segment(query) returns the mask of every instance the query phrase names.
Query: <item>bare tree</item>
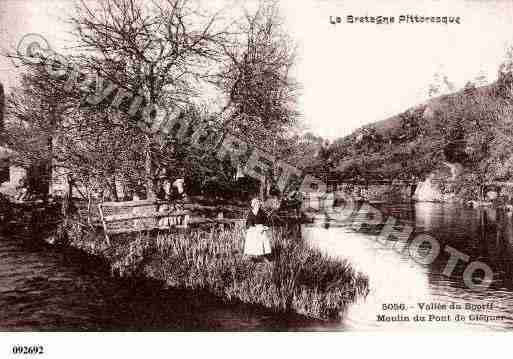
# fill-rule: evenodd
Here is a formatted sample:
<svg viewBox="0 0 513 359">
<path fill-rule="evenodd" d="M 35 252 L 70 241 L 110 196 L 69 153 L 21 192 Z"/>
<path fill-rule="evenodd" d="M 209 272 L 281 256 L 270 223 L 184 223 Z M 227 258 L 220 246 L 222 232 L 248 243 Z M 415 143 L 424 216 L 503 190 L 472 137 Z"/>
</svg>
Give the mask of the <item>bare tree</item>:
<svg viewBox="0 0 513 359">
<path fill-rule="evenodd" d="M 298 86 L 291 73 L 296 58 L 294 41 L 287 34 L 280 16 L 277 3 L 272 1 L 262 1 L 254 13 L 246 12 L 243 21 L 239 25 L 236 40 L 221 44 L 229 61 L 218 76 L 217 85 L 228 95 L 228 102 L 224 109 L 226 113 L 223 125 L 230 129 L 249 142 L 262 148 L 279 160 L 285 137 L 289 135 L 288 130 L 295 124 L 298 117 L 296 105 Z M 269 181 L 274 175 L 270 172 L 264 187 L 269 188 Z M 272 172 L 277 176 L 276 167 Z"/>
<path fill-rule="evenodd" d="M 225 125 L 239 120 L 235 125 L 244 126 L 245 118 L 258 122 L 253 125 L 260 132 L 266 128 L 271 132 L 292 124 L 297 115 L 295 109 L 298 86 L 290 73 L 296 59 L 294 41 L 287 35 L 279 14 L 277 2 L 262 1 L 256 11 L 252 14 L 246 12 L 243 22 L 239 27 L 237 40 L 222 44 L 228 59 L 227 64 L 219 75 L 218 84 L 228 96 L 228 103 L 225 109 L 232 109 L 231 113 L 225 120 Z"/>
<path fill-rule="evenodd" d="M 26 67 L 27 71 L 21 77 L 20 85 L 11 92 L 6 101 L 7 113 L 9 120 L 5 125 L 5 130 L 2 134 L 3 140 L 10 149 L 14 151 L 13 161 L 26 169 L 37 168 L 37 192 L 46 199 L 51 178 L 52 166 L 56 159 L 55 142 L 62 130 L 62 126 L 70 115 L 78 106 L 79 100 L 63 90 L 61 82 L 50 77 L 43 67 L 39 65 L 35 65 Z"/>
<path fill-rule="evenodd" d="M 225 30 L 215 30 L 217 14 L 207 16 L 187 0 L 166 0 L 146 2 L 137 0 L 104 0 L 88 3 L 84 0 L 79 1 L 76 15 L 71 20 L 79 46 L 85 52 L 76 59 L 85 67 L 107 79 L 117 88 L 118 102 L 125 97 L 120 106 L 130 107 L 128 100 L 135 94 L 141 95 L 146 106 L 153 104 L 166 108 L 172 107 L 178 108 L 190 102 L 193 97 L 197 95 L 198 84 L 203 80 L 211 64 L 220 58 L 218 43 L 224 42 Z M 145 158 L 146 185 L 149 198 L 155 196 L 154 180 L 157 172 L 152 159 L 152 150 L 155 146 L 155 140 L 149 133 L 142 137 Z M 143 111 L 139 111 L 130 119 L 137 122 L 144 116 Z M 155 116 L 150 116 L 146 121 L 152 121 Z"/>
</svg>

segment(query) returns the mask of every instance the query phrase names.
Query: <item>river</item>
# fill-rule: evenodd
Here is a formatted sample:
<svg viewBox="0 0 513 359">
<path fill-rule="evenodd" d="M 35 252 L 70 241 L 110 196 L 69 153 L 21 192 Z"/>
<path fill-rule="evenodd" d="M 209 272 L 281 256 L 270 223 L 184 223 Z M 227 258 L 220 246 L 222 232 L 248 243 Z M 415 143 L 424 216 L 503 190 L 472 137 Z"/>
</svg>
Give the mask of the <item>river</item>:
<svg viewBox="0 0 513 359">
<path fill-rule="evenodd" d="M 513 235 L 512 218 L 492 208 L 476 209 L 462 207 L 461 205 L 423 202 L 414 204 L 381 205 L 380 210 L 386 217 L 391 216 L 415 228 L 415 234 L 427 233 L 438 241 L 441 249 L 440 255 L 429 265 L 421 264 L 407 250 L 400 253 L 388 243 L 377 242 L 376 237 L 367 232 L 350 230 L 346 228 L 307 228 L 304 232 L 312 244 L 317 246 L 330 255 L 348 258 L 355 267 L 370 277 L 370 292 L 367 298 L 351 306 L 346 314 L 342 327 L 347 330 L 378 330 L 401 329 L 434 330 L 444 329 L 465 330 L 498 330 L 513 329 Z M 472 290 L 465 285 L 462 274 L 467 265 L 475 260 L 488 264 L 493 272 L 493 282 L 487 290 Z M 444 249 L 448 247 L 453 248 L 468 256 L 468 262 L 460 261 L 449 277 L 443 274 L 451 256 Z M 364 223 L 365 213 L 360 213 L 354 223 Z M 433 310 L 427 310 L 426 304 L 434 304 Z M 379 315 L 397 319 L 384 320 Z"/>
<path fill-rule="evenodd" d="M 210 331 L 297 330 L 310 328 L 315 324 L 304 318 L 283 318 L 258 307 L 239 304 L 227 304 L 209 295 L 200 295 L 196 293 L 162 288 L 161 283 L 153 283 L 145 279 L 139 281 L 131 279 L 124 280 L 112 276 L 106 263 L 72 248 L 53 247 L 42 241 L 36 241 L 13 235 L 2 235 L 0 239 L 0 323 L 1 331 Z"/>
<path fill-rule="evenodd" d="M 0 240 L 0 330 L 75 330 L 104 331 L 245 330 L 339 330 L 444 329 L 468 330 L 483 329 L 500 330 L 513 328 L 513 230 L 512 219 L 491 209 L 470 209 L 450 204 L 418 203 L 414 204 L 381 205 L 381 211 L 415 227 L 418 233 L 429 233 L 441 243 L 442 253 L 431 265 L 419 264 L 412 258 L 376 241 L 372 233 L 355 231 L 346 227 L 304 227 L 304 234 L 312 245 L 333 256 L 349 259 L 356 268 L 370 276 L 370 292 L 367 297 L 350 306 L 342 321 L 329 323 L 308 321 L 303 318 L 283 318 L 261 308 L 244 305 L 225 304 L 220 300 L 187 292 L 164 289 L 156 282 L 125 280 L 111 276 L 108 267 L 101 261 L 76 250 L 49 246 L 41 241 L 33 241 L 13 235 L 3 235 Z M 477 260 L 489 264 L 494 273 L 494 281 L 487 291 L 468 290 L 462 279 L 460 265 L 449 278 L 442 274 L 449 256 L 442 251 L 447 245 L 455 248 L 469 256 L 469 262 Z M 462 305 L 461 309 L 421 310 L 418 305 L 425 302 L 440 305 Z M 428 319 L 430 314 L 439 318 L 448 314 L 453 317 L 449 321 L 413 322 L 414 315 L 425 315 Z M 381 321 L 376 318 L 380 314 L 392 317 L 398 315 L 407 316 L 411 321 Z M 502 320 L 472 320 L 472 315 L 504 316 Z M 479 312 L 464 308 L 473 304 L 487 304 L 492 307 Z M 406 305 L 404 310 L 382 310 L 384 305 Z M 456 315 L 467 318 L 464 322 L 455 320 Z"/>
</svg>

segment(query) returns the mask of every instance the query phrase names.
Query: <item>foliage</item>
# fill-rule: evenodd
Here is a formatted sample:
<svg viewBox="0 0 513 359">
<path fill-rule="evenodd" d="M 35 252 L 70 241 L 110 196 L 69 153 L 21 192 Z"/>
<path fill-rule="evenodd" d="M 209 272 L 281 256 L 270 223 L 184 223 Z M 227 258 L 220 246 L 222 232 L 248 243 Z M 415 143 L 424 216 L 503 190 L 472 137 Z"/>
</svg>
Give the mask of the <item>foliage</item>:
<svg viewBox="0 0 513 359">
<path fill-rule="evenodd" d="M 295 53 L 294 42 L 287 34 L 278 10 L 278 3 L 270 1 L 262 1 L 255 12 L 251 13 L 246 10 L 244 17 L 238 24 L 237 33 L 242 34 L 231 41 L 222 45 L 227 61 L 216 78 L 216 83 L 228 96 L 228 103 L 225 109 L 231 110 L 223 124 L 230 126 L 249 142 L 267 148 L 274 155 L 276 145 L 273 140 L 283 134 L 285 130 L 295 123 L 297 115 L 295 107 L 298 86 L 291 74 L 295 59 Z"/>
<path fill-rule="evenodd" d="M 235 36 L 231 36 L 231 41 L 221 44 L 227 60 L 213 81 L 227 97 L 227 103 L 223 110 L 223 126 L 245 142 L 264 150 L 269 155 L 273 157 L 269 170 L 263 173 L 264 178 L 261 188 L 261 196 L 269 195 L 270 189 L 275 186 L 280 171 L 279 160 L 284 160 L 288 153 L 291 140 L 291 131 L 297 123 L 298 115 L 296 103 L 298 92 L 298 85 L 292 75 L 292 69 L 296 59 L 294 42 L 287 33 L 276 1 L 263 0 L 259 2 L 256 10 L 252 12 L 246 9 L 243 18 L 236 23 Z"/>
<path fill-rule="evenodd" d="M 98 73 L 127 94 L 137 94 L 143 97 L 143 105 L 153 104 L 168 109 L 184 109 L 199 92 L 198 81 L 205 77 L 208 67 L 220 57 L 217 44 L 224 41 L 225 31 L 215 29 L 216 15 L 211 16 L 201 11 L 191 2 L 185 0 L 159 1 L 149 3 L 136 0 L 101 0 L 93 4 L 82 1 L 77 8 L 76 15 L 70 19 L 76 39 L 82 51 L 74 60 L 92 73 Z M 141 146 L 144 157 L 144 169 L 146 190 L 149 197 L 154 197 L 157 190 L 155 184 L 159 169 L 154 166 L 154 149 L 159 148 L 159 144 L 153 136 L 142 133 L 134 138 Z M 133 117 L 123 119 L 138 127 L 136 123 L 142 119 L 150 126 L 156 117 L 145 116 L 142 108 Z M 126 108 L 130 105 L 125 101 L 121 106 Z"/>
<path fill-rule="evenodd" d="M 289 73 L 295 59 L 293 47 L 281 23 L 276 3 L 262 0 L 254 14 L 241 7 L 229 15 L 228 23 L 221 13 L 212 14 L 195 2 L 184 0 L 160 0 L 149 3 L 138 0 L 101 0 L 96 2 L 78 1 L 75 15 L 69 19 L 78 51 L 68 58 L 70 67 L 79 68 L 81 72 L 98 77 L 69 91 L 69 86 L 63 86 L 65 79 L 52 77 L 44 71 L 48 66 L 27 64 L 21 85 L 11 93 L 9 110 L 10 128 L 3 141 L 18 154 L 18 161 L 28 167 L 35 162 L 47 161 L 67 171 L 72 182 L 86 186 L 88 192 L 104 193 L 112 199 L 118 200 L 116 183 L 121 183 L 128 193 L 144 184 L 147 196 L 155 196 L 160 177 L 186 177 L 198 186 L 214 178 L 224 187 L 232 185 L 235 164 L 217 161 L 212 155 L 195 149 L 189 141 L 177 141 L 159 134 L 151 135 L 142 128 L 141 121 L 151 128 L 158 116 L 145 116 L 142 109 L 151 103 L 193 119 L 188 136 L 200 128 L 229 130 L 238 136 L 271 152 L 278 158 L 289 155 L 294 143 L 287 134 L 296 121 L 295 105 L 296 85 Z M 213 82 L 226 96 L 226 118 L 201 103 L 209 102 L 204 95 Z M 106 80 L 102 86 L 113 86 L 114 92 L 93 105 L 87 103 L 100 77 Z M 137 113 L 130 112 L 134 94 L 142 97 L 142 103 Z"/>
<path fill-rule="evenodd" d="M 333 259 L 308 246 L 298 234 L 275 228 L 272 241 L 274 260 L 270 263 L 253 263 L 242 256 L 243 231 L 239 228 L 232 230 L 222 230 L 214 231 L 194 230 L 184 233 L 158 234 L 157 238 L 143 236 L 132 242 L 116 253 L 113 268 L 127 274 L 150 273 L 174 287 L 207 291 L 230 300 L 240 300 L 247 303 L 259 304 L 279 312 L 293 311 L 307 316 L 326 319 L 340 316 L 346 305 L 367 292 L 367 278 L 354 271 L 346 261 Z"/>
<path fill-rule="evenodd" d="M 338 162 L 338 177 L 341 179 L 354 177 L 355 173 L 371 182 L 377 179 L 376 172 L 389 181 L 396 178 L 408 180 L 416 178 L 423 179 L 444 162 L 461 163 L 466 170 L 463 175 L 476 185 L 495 180 L 509 180 L 513 174 L 513 154 L 511 149 L 513 104 L 509 98 L 504 96 L 504 79 L 494 84 L 481 87 L 476 87 L 436 98 L 385 121 L 374 124 L 359 132 L 335 142 L 333 148 L 334 160 Z"/>
</svg>

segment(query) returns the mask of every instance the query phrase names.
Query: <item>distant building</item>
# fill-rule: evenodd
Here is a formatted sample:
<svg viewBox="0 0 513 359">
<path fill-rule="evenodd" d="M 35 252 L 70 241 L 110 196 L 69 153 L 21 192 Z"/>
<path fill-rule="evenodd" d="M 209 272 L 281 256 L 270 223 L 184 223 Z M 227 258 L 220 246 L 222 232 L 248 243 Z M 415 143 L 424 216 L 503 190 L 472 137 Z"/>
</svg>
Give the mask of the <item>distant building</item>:
<svg viewBox="0 0 513 359">
<path fill-rule="evenodd" d="M 0 193 L 11 196 L 15 196 L 18 188 L 21 184 L 21 182 L 26 175 L 26 170 L 20 167 L 12 166 L 10 159 L 12 155 L 12 151 L 4 147 L 0 147 Z"/>
<path fill-rule="evenodd" d="M 11 166 L 10 156 L 14 153 L 6 147 L 0 146 L 0 193 L 6 194 L 14 196 L 16 192 L 16 188 L 21 184 L 21 180 L 25 177 L 26 171 L 19 167 Z M 6 104 L 4 88 L 0 82 L 0 131 L 4 131 L 4 122 L 5 106 Z"/>
</svg>

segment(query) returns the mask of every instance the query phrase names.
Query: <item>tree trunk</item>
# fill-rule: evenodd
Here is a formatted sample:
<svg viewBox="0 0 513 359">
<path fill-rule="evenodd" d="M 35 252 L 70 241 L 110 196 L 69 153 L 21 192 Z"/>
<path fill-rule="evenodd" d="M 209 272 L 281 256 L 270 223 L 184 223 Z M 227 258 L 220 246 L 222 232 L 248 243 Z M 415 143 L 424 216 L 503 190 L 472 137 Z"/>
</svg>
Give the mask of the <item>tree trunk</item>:
<svg viewBox="0 0 513 359">
<path fill-rule="evenodd" d="M 40 174 L 40 179 L 42 183 L 41 188 L 41 193 L 44 203 L 48 203 L 48 197 L 51 189 L 52 179 L 53 163 L 52 165 L 53 153 L 53 139 L 50 135 L 47 140 L 47 149 L 48 151 L 47 158 L 42 166 L 42 170 Z"/>
<path fill-rule="evenodd" d="M 4 128 L 4 116 L 5 98 L 4 91 L 2 83 L 0 83 L 0 130 L 3 130 Z"/>
<path fill-rule="evenodd" d="M 259 191 L 259 197 L 261 201 L 264 201 L 264 197 L 266 186 L 266 182 L 265 180 L 261 180 L 260 182 Z"/>
<path fill-rule="evenodd" d="M 68 174 L 67 179 L 68 188 L 67 191 L 69 194 L 71 199 L 72 199 L 73 183 L 72 179 Z"/>
<path fill-rule="evenodd" d="M 109 185 L 113 198 L 114 201 L 117 202 L 119 201 L 119 196 L 118 196 L 116 183 L 115 176 L 112 176 L 110 179 L 110 185 Z"/>
<path fill-rule="evenodd" d="M 88 193 L 87 191 L 88 196 L 87 211 L 87 222 L 90 227 L 92 227 L 92 210 L 91 212 L 92 206 L 92 188 L 88 188 Z"/>
<path fill-rule="evenodd" d="M 73 189 L 72 180 L 68 174 L 67 179 L 67 190 L 65 194 L 63 199 L 61 211 L 63 218 L 63 223 L 65 227 L 67 226 L 69 217 L 71 216 L 72 203 L 73 199 L 72 194 Z"/>
<path fill-rule="evenodd" d="M 146 183 L 147 199 L 156 199 L 156 192 L 154 183 L 153 178 L 154 171 L 153 166 L 151 150 L 151 139 L 146 135 L 145 150 L 145 169 Z"/>
</svg>

